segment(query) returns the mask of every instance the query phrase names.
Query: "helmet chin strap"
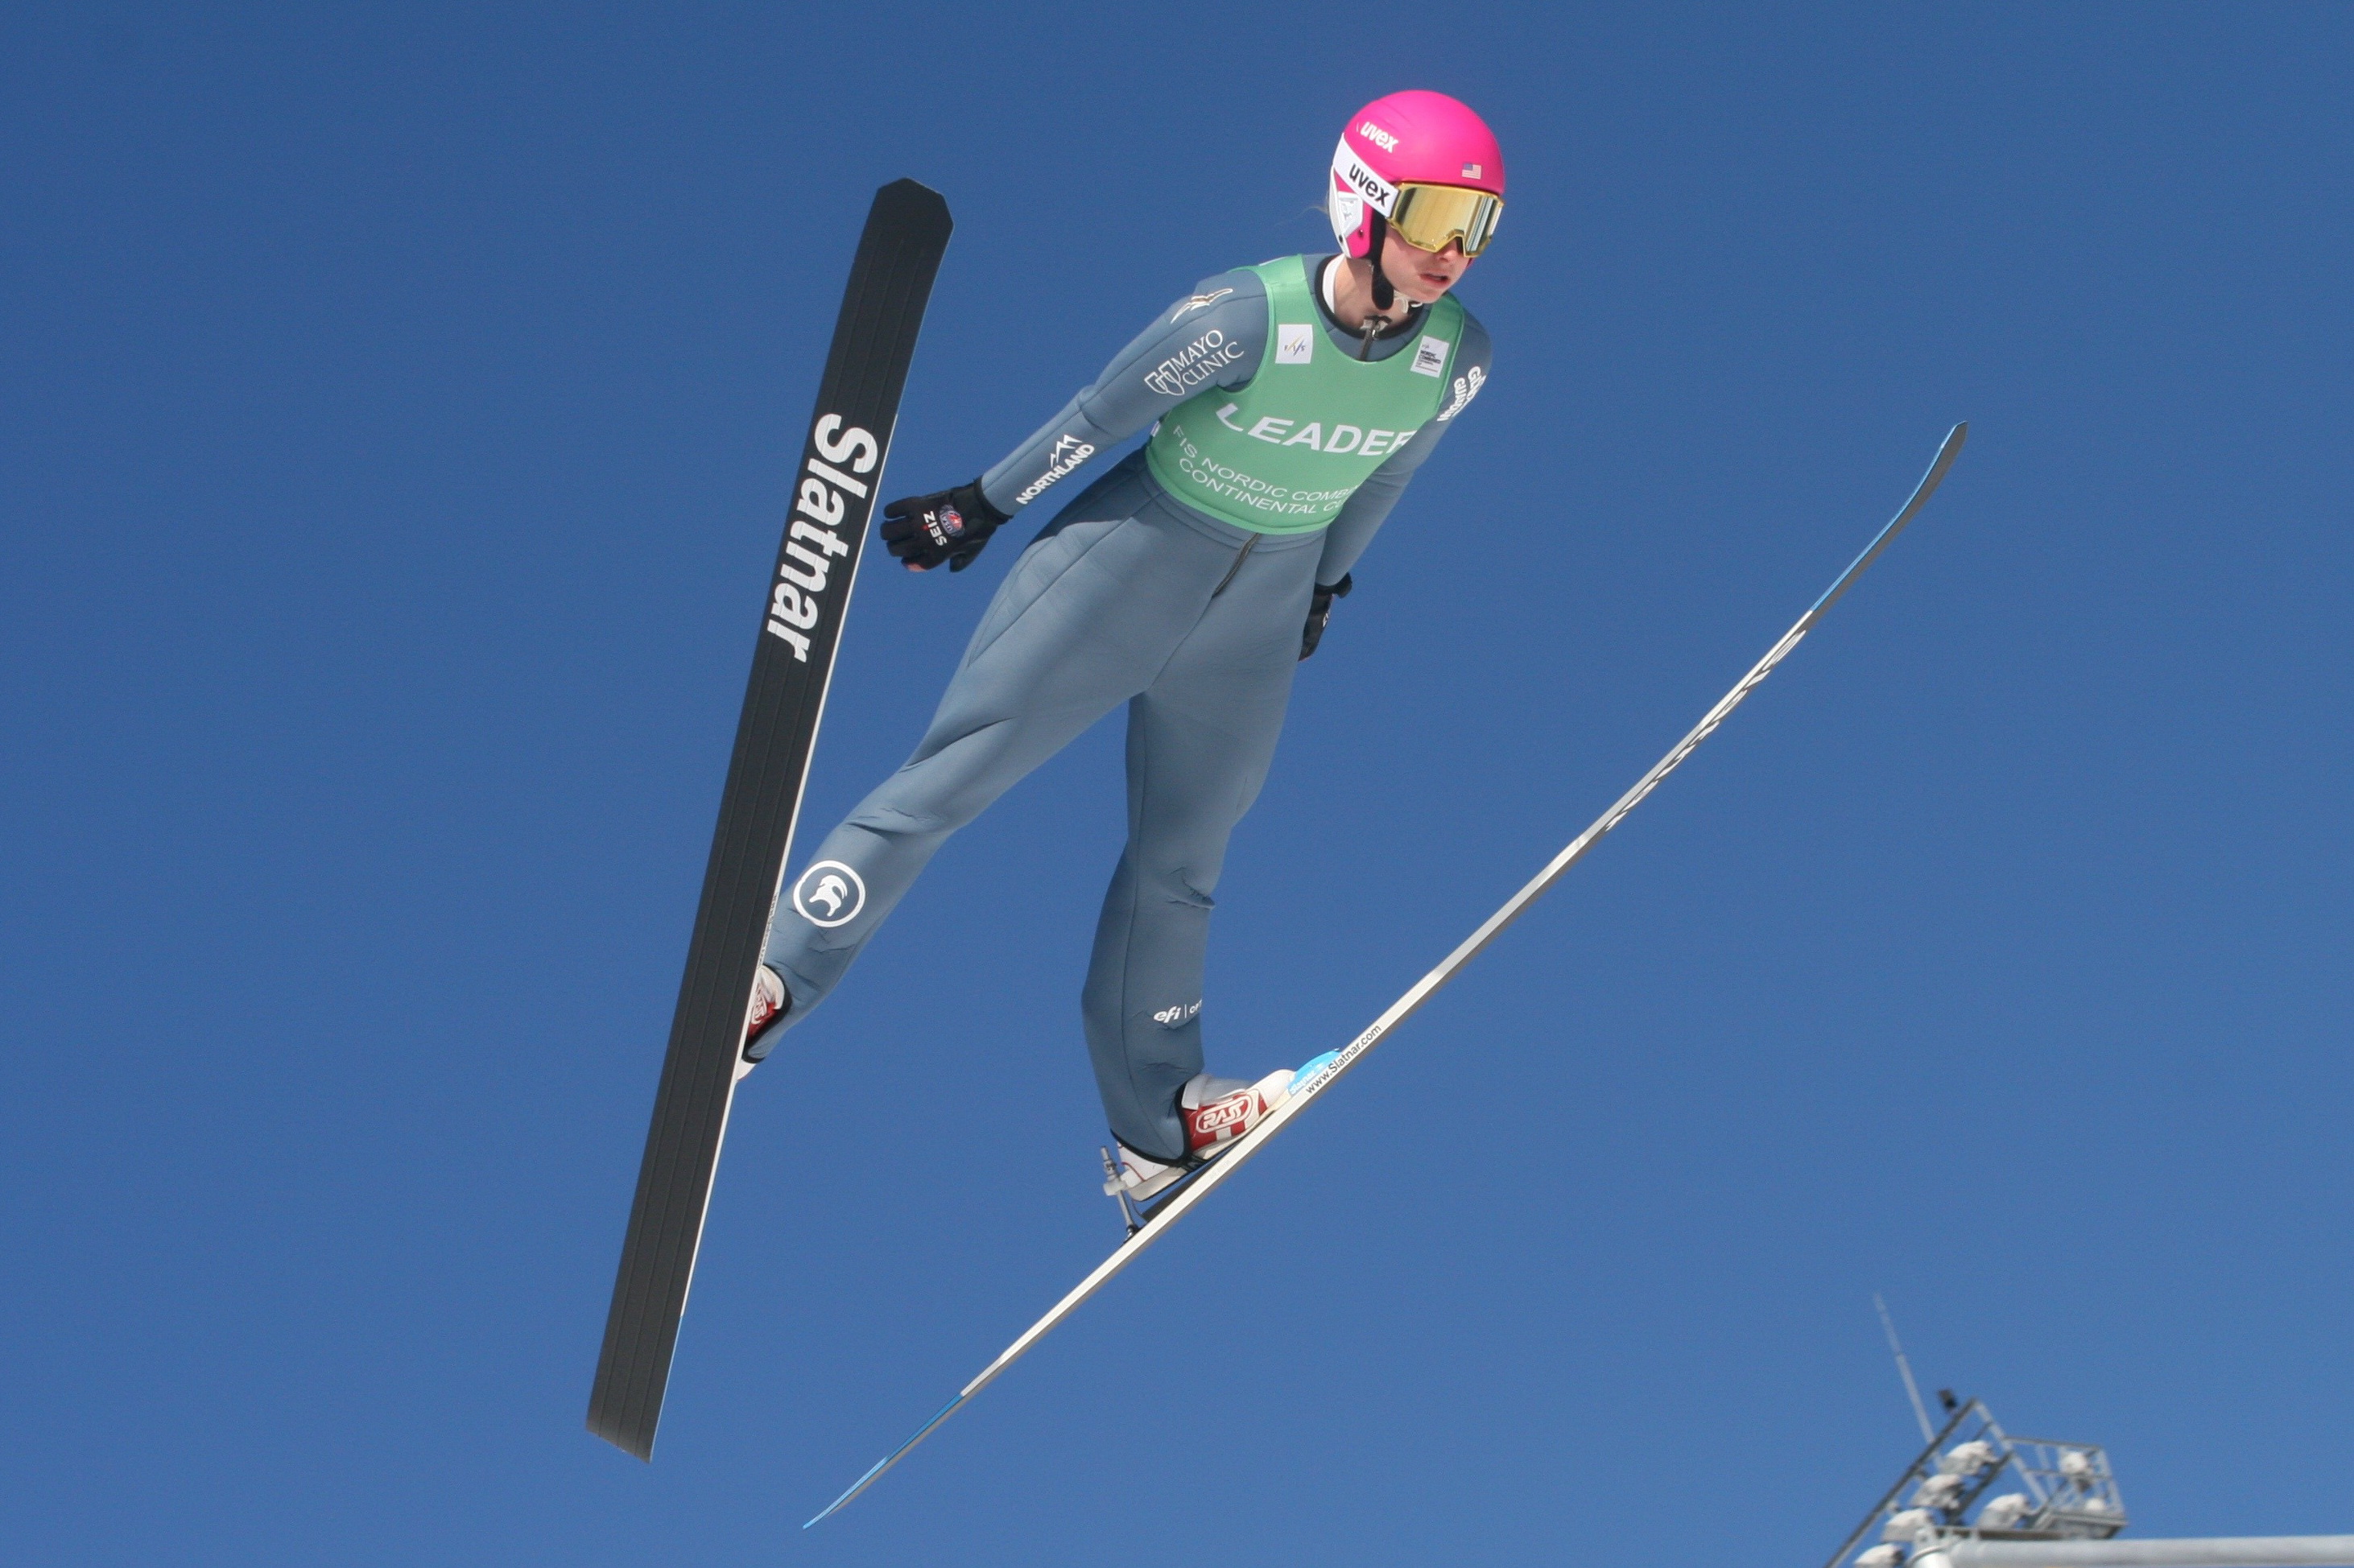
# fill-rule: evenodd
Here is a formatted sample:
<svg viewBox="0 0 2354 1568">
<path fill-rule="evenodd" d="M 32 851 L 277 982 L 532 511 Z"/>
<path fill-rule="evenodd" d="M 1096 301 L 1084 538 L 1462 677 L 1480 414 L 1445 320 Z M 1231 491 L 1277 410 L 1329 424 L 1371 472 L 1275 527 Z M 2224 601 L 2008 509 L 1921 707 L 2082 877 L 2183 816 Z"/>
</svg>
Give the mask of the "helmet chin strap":
<svg viewBox="0 0 2354 1568">
<path fill-rule="evenodd" d="M 1372 294 L 1373 312 L 1367 316 L 1362 329 L 1361 360 L 1369 360 L 1371 348 L 1377 336 L 1390 324 L 1387 313 L 1394 306 L 1394 291 L 1382 266 L 1382 256 L 1387 228 L 1386 218 L 1376 210 L 1371 215 L 1370 238 L 1367 258 L 1372 267 Z"/>
</svg>

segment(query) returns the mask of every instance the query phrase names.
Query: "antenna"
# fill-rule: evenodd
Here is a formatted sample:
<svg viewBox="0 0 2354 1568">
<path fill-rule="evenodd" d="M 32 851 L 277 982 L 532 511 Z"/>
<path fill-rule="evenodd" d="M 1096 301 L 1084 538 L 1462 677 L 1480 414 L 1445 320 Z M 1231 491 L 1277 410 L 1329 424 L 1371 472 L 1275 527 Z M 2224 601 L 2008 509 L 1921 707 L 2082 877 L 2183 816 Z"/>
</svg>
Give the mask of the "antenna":
<svg viewBox="0 0 2354 1568">
<path fill-rule="evenodd" d="M 1874 1292 L 1872 1300 L 1893 1352 L 1907 1394 L 1925 1443 L 1935 1444 L 1935 1433 L 1927 1415 L 1906 1356 L 1881 1294 Z"/>
</svg>

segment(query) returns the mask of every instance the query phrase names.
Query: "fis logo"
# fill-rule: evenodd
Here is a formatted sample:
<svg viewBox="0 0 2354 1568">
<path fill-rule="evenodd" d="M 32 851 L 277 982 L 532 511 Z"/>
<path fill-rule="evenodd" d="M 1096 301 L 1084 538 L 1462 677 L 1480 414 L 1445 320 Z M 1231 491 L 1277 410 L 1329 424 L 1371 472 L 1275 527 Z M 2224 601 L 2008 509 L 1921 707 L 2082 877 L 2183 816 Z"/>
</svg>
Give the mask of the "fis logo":
<svg viewBox="0 0 2354 1568">
<path fill-rule="evenodd" d="M 1083 464 L 1095 454 L 1096 448 L 1067 433 L 1059 437 L 1048 453 L 1049 466 L 1046 471 L 1014 495 L 1017 504 L 1027 503 Z"/>
<path fill-rule="evenodd" d="M 867 895 L 862 879 L 854 869 L 843 863 L 830 860 L 813 863 L 795 884 L 790 899 L 795 911 L 821 928 L 832 928 L 845 924 L 862 912 Z"/>
<path fill-rule="evenodd" d="M 851 475 L 872 473 L 881 458 L 881 446 L 871 433 L 855 426 L 845 429 L 842 417 L 829 412 L 816 419 L 810 440 L 817 455 L 808 456 L 769 610 L 766 631 L 788 643 L 797 661 L 807 662 L 811 644 L 809 635 L 819 618 L 832 561 L 849 555 L 851 547 L 839 530 L 850 507 L 845 496 L 869 502 L 868 484 Z M 861 504 L 854 527 L 862 527 L 866 506 Z"/>
</svg>

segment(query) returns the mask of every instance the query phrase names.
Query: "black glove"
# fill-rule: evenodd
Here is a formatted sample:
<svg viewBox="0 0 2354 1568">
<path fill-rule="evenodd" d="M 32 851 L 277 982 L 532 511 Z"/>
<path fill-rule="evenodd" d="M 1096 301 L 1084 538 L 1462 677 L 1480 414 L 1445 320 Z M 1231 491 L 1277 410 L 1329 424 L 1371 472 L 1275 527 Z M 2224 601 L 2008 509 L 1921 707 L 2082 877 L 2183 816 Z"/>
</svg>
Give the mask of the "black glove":
<svg viewBox="0 0 2354 1568">
<path fill-rule="evenodd" d="M 1010 518 L 986 500 L 979 480 L 951 490 L 895 501 L 886 506 L 880 535 L 890 552 L 913 571 L 929 570 L 946 561 L 952 571 L 961 571 L 976 557 L 993 531 Z"/>
<path fill-rule="evenodd" d="M 1304 661 L 1316 652 L 1324 633 L 1334 599 L 1348 597 L 1352 588 L 1352 575 L 1345 574 L 1338 583 L 1330 586 L 1319 585 L 1315 587 L 1303 633 L 1299 659 Z"/>
</svg>

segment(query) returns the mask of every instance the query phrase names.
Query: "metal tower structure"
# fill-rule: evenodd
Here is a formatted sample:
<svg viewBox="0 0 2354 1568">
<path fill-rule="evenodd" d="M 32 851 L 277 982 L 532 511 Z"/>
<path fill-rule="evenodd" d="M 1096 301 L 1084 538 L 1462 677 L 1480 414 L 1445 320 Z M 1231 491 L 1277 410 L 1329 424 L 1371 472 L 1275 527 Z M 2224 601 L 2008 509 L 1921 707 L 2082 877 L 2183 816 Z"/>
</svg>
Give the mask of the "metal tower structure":
<svg viewBox="0 0 2354 1568">
<path fill-rule="evenodd" d="M 2354 1535 L 2333 1536 L 2119 1540 L 2129 1520 L 2105 1452 L 2099 1445 L 2009 1436 L 1980 1401 L 1957 1402 L 1942 1394 L 1949 1419 L 1826 1562 L 1824 1568 L 2354 1568 Z"/>
</svg>

